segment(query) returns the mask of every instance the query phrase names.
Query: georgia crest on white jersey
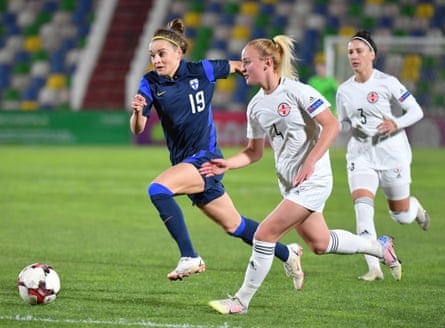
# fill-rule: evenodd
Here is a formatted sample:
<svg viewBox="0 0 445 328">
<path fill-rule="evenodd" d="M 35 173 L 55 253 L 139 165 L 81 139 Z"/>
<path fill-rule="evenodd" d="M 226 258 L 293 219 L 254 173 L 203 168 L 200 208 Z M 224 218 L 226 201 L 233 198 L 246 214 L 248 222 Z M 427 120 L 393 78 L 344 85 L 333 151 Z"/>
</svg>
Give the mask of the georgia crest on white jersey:
<svg viewBox="0 0 445 328">
<path fill-rule="evenodd" d="M 274 151 L 275 161 L 279 181 L 286 188 L 292 188 L 292 181 L 307 155 L 318 140 L 321 127 L 313 118 L 324 110 L 330 107 L 329 102 L 314 88 L 301 82 L 281 77 L 280 85 L 270 94 L 265 94 L 262 89 L 250 100 L 247 110 L 247 139 L 258 139 L 267 137 Z M 327 153 L 319 162 L 330 174 L 329 157 Z"/>
</svg>

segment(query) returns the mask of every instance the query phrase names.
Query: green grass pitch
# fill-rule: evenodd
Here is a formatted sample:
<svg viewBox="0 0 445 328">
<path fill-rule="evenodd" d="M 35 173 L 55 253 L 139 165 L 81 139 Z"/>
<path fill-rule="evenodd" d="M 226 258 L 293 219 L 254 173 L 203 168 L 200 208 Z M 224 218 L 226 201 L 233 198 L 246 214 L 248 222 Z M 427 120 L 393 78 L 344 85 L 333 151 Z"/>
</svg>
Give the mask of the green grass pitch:
<svg viewBox="0 0 445 328">
<path fill-rule="evenodd" d="M 187 197 L 176 197 L 184 211 L 195 246 L 207 263 L 207 272 L 171 283 L 165 275 L 175 267 L 179 257 L 176 246 L 168 234 L 146 194 L 147 184 L 169 164 L 165 148 L 132 147 L 50 147 L 0 146 L 0 327 L 186 327 L 190 328 L 227 327 L 445 327 L 445 261 L 443 237 L 445 229 L 445 179 L 443 173 L 445 150 L 414 150 L 412 194 L 417 196 L 428 210 L 432 219 L 430 230 L 425 232 L 415 224 L 401 226 L 390 220 L 381 191 L 376 198 L 376 223 L 379 234 L 389 234 L 395 237 L 396 249 L 403 262 L 404 274 L 401 281 L 394 281 L 385 267 L 385 280 L 378 282 L 360 282 L 356 277 L 367 270 L 363 255 L 348 256 L 334 255 L 315 256 L 304 244 L 303 265 L 306 276 L 304 289 L 300 292 L 295 291 L 280 262 L 275 259 L 271 272 L 251 303 L 248 315 L 223 316 L 213 311 L 206 303 L 235 292 L 241 284 L 251 249 L 239 240 L 228 236 L 216 225 L 191 206 Z M 274 173 L 272 154 L 268 149 L 262 161 L 247 168 L 227 173 L 223 182 L 241 213 L 260 221 L 280 200 Z M 58 299 L 54 303 L 42 306 L 31 306 L 21 301 L 16 286 L 17 275 L 23 267 L 34 262 L 44 262 L 53 265 L 60 275 L 62 286 Z M 330 227 L 355 231 L 355 219 L 345 174 L 344 149 L 331 150 L 334 174 L 334 189 L 325 209 L 325 216 Z M 284 237 L 283 242 L 302 241 L 293 231 Z M 225 149 L 226 157 L 239 149 Z"/>
</svg>

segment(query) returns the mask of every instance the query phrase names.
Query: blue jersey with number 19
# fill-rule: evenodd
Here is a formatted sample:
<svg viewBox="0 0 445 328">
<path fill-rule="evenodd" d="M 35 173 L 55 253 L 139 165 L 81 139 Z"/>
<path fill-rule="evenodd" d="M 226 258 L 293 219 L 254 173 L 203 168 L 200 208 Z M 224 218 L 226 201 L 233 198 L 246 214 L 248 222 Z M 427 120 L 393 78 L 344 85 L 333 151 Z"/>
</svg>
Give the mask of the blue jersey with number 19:
<svg viewBox="0 0 445 328">
<path fill-rule="evenodd" d="M 155 70 L 148 72 L 141 80 L 138 93 L 145 97 L 147 104 L 143 110 L 143 115 L 149 117 L 151 106 L 155 108 L 160 119 L 170 156 L 171 163 L 174 165 L 203 150 L 221 154 L 216 137 L 216 129 L 213 120 L 211 103 L 214 91 L 216 80 L 222 78 L 226 78 L 230 72 L 230 65 L 228 60 L 204 60 L 197 62 L 189 62 L 181 60 L 180 65 L 173 79 L 168 79 L 159 75 Z"/>
</svg>

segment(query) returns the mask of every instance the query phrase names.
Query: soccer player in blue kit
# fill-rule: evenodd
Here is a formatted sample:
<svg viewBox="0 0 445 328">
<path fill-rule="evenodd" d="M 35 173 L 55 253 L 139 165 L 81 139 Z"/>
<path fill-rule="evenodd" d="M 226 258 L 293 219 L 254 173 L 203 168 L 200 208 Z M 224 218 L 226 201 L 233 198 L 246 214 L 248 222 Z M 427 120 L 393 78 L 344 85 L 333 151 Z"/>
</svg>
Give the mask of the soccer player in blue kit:
<svg viewBox="0 0 445 328">
<path fill-rule="evenodd" d="M 193 247 L 182 212 L 174 197 L 186 194 L 199 209 L 232 236 L 240 238 L 246 243 L 251 245 L 258 223 L 239 214 L 221 182 L 223 174 L 207 178 L 200 174 L 198 170 L 202 164 L 216 158 L 222 158 L 222 153 L 217 143 L 216 131 L 212 116 L 211 102 L 216 81 L 240 70 L 240 61 L 218 60 L 202 60 L 198 62 L 189 62 L 183 59 L 188 46 L 184 33 L 184 25 L 181 19 L 175 19 L 168 24 L 167 28 L 158 29 L 152 38 L 149 51 L 154 70 L 147 73 L 141 80 L 138 92 L 131 104 L 133 111 L 130 120 L 131 131 L 135 134 L 143 132 L 152 107 L 156 110 L 161 122 L 172 166 L 164 171 L 151 182 L 148 188 L 148 194 L 171 236 L 177 243 L 181 256 L 176 268 L 166 276 L 172 281 L 205 271 L 205 263 Z M 301 288 L 303 276 L 300 260 L 302 249 L 296 244 L 285 245 L 278 243 L 274 254 L 284 262 L 285 271 L 292 277 L 296 289 Z"/>
</svg>

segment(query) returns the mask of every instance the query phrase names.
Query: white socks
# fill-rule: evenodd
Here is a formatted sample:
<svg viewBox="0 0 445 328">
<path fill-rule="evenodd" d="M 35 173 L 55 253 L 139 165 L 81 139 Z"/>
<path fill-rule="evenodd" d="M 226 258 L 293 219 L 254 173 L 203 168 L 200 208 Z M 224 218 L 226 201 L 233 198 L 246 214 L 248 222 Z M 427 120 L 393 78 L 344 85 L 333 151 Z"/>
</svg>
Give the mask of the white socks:
<svg viewBox="0 0 445 328">
<path fill-rule="evenodd" d="M 356 228 L 357 234 L 363 237 L 372 240 L 377 240 L 377 235 L 374 222 L 374 202 L 371 198 L 365 197 L 360 197 L 354 201 L 354 206 L 356 217 Z M 365 255 L 365 259 L 368 265 L 369 271 L 374 271 L 381 272 L 380 262 L 378 258 L 369 255 Z"/>
<path fill-rule="evenodd" d="M 370 240 L 357 235 L 345 230 L 336 229 L 334 230 L 330 230 L 330 238 L 328 247 L 325 252 L 325 254 L 331 253 L 338 254 L 354 254 L 361 253 L 368 254 L 382 258 L 383 254 L 382 246 L 380 244 L 377 240 Z"/>
<path fill-rule="evenodd" d="M 235 295 L 244 306 L 248 307 L 251 300 L 257 290 L 261 285 L 271 268 L 274 256 L 275 243 L 272 243 L 260 241 L 254 239 L 253 241 L 252 254 L 247 267 L 243 284 Z"/>
</svg>

